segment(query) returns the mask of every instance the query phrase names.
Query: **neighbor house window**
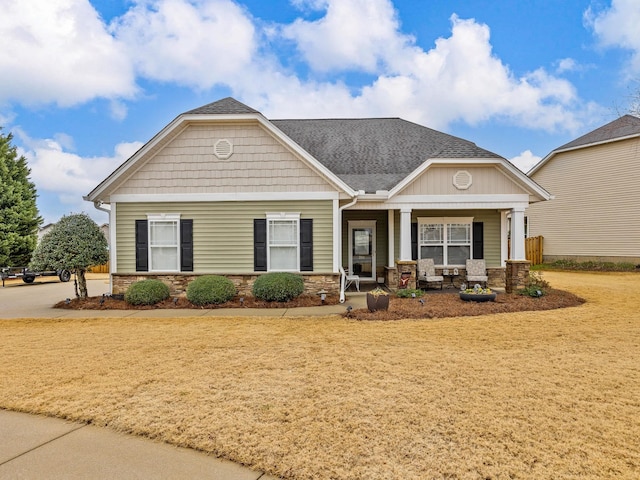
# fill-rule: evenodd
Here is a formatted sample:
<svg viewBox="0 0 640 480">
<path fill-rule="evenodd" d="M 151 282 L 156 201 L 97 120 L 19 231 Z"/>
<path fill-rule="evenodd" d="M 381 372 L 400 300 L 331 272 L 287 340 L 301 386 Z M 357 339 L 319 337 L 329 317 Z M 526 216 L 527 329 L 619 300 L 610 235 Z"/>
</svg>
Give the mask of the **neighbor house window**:
<svg viewBox="0 0 640 480">
<path fill-rule="evenodd" d="M 267 214 L 267 257 L 269 271 L 300 271 L 300 235 L 299 231 L 300 221 L 300 216 L 296 213 L 277 213 L 275 214 Z"/>
<path fill-rule="evenodd" d="M 467 259 L 471 259 L 472 235 L 473 218 L 445 218 L 440 217 L 436 218 L 418 218 L 419 231 L 418 240 L 419 258 L 433 258 L 435 265 L 443 265 L 461 266 L 465 265 Z"/>
<path fill-rule="evenodd" d="M 149 247 L 149 261 L 150 259 L 149 271 L 180 271 L 180 215 L 169 214 L 165 215 L 148 215 Z"/>
</svg>

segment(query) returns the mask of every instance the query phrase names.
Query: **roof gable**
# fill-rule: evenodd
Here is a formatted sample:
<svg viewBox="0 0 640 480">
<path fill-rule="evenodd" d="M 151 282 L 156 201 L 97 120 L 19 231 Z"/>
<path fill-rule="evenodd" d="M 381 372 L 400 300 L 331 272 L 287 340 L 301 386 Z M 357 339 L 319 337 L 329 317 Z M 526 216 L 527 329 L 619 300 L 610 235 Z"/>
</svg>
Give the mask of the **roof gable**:
<svg viewBox="0 0 640 480">
<path fill-rule="evenodd" d="M 557 151 L 610 141 L 634 135 L 640 134 L 640 118 L 630 115 L 625 115 L 617 119 L 582 136 L 554 150 Z"/>
<path fill-rule="evenodd" d="M 370 118 L 364 119 L 271 120 L 272 123 L 355 190 L 364 190 L 371 193 L 380 190 L 390 190 L 426 161 L 434 158 L 461 159 L 503 159 L 499 155 L 478 147 L 472 142 L 456 137 L 398 118 Z"/>
<path fill-rule="evenodd" d="M 261 114 L 258 111 L 238 101 L 231 97 L 227 97 L 220 100 L 197 108 L 186 112 L 185 115 L 190 114 L 212 114 L 221 115 L 226 114 L 230 115 L 255 114 Z"/>
<path fill-rule="evenodd" d="M 555 156 L 560 153 L 567 151 L 584 148 L 634 137 L 640 136 L 640 118 L 630 115 L 625 115 L 617 119 L 586 134 L 572 141 L 557 148 L 552 151 L 532 168 L 526 174 L 530 176 L 537 172 Z"/>
<path fill-rule="evenodd" d="M 398 118 L 281 120 L 268 120 L 259 112 L 230 97 L 223 99 L 183 113 L 176 118 L 119 167 L 86 196 L 86 200 L 101 203 L 128 178 L 190 125 L 221 125 L 230 122 L 238 125 L 251 123 L 259 125 L 280 141 L 312 169 L 349 197 L 353 197 L 360 191 L 371 193 L 386 191 L 393 195 L 410 183 L 434 162 L 453 162 L 457 164 L 478 164 L 489 163 L 498 164 L 536 191 L 541 190 L 530 178 L 518 174 L 510 163 L 499 155 L 479 147 L 472 142 Z M 549 196 L 547 192 L 542 192 L 541 197 Z"/>
</svg>

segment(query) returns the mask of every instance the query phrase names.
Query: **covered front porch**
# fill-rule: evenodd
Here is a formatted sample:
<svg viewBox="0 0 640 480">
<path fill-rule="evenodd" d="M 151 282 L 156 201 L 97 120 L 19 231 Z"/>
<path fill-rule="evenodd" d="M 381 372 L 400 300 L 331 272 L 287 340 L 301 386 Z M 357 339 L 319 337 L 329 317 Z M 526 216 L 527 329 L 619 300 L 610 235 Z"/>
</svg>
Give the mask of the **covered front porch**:
<svg viewBox="0 0 640 480">
<path fill-rule="evenodd" d="M 488 286 L 505 288 L 507 260 L 525 262 L 524 206 L 496 209 L 443 209 L 402 207 L 392 208 L 362 202 L 342 211 L 341 223 L 341 260 L 345 271 L 358 276 L 361 284 L 383 284 L 392 289 L 398 288 L 402 274 L 409 275 L 408 287 L 417 288 L 416 261 L 421 258 L 433 258 L 437 274 L 450 273 L 445 279 L 448 284 L 459 284 L 465 277 L 465 259 L 484 259 L 487 266 Z M 512 241 L 511 258 L 508 258 L 510 237 Z"/>
</svg>

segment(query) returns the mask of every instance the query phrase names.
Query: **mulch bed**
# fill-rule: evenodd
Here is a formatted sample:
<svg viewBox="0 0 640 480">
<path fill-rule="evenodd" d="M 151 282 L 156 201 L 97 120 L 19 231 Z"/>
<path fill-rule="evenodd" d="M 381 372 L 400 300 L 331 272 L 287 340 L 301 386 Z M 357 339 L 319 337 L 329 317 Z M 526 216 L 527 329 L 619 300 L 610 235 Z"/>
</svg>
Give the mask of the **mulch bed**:
<svg viewBox="0 0 640 480">
<path fill-rule="evenodd" d="M 472 316 L 525 311 L 549 310 L 577 306 L 583 304 L 585 300 L 569 292 L 558 290 L 548 289 L 542 297 L 532 297 L 515 294 L 498 293 L 495 301 L 481 302 L 464 301 L 460 299 L 458 293 L 428 294 L 423 296 L 424 304 L 420 303 L 420 298 L 399 298 L 391 295 L 388 311 L 379 311 L 371 312 L 367 309 L 357 309 L 345 314 L 345 316 L 361 320 L 396 320 L 410 318 L 434 318 Z"/>
<path fill-rule="evenodd" d="M 61 301 L 54 305 L 55 308 L 82 310 L 146 310 L 169 309 L 199 309 L 246 308 L 291 308 L 298 307 L 319 306 L 323 304 L 318 295 L 302 295 L 288 302 L 269 302 L 250 297 L 235 297 L 231 300 L 223 304 L 213 304 L 202 306 L 192 304 L 185 296 L 171 298 L 154 305 L 133 305 L 119 299 L 107 296 L 89 297 L 83 300 L 76 298 L 69 302 Z M 339 298 L 335 296 L 327 296 L 324 305 L 334 305 L 339 303 Z"/>
<path fill-rule="evenodd" d="M 423 296 L 424 303 L 420 303 L 420 298 L 400 298 L 391 294 L 389 309 L 385 311 L 370 312 L 367 308 L 347 311 L 349 301 L 345 303 L 344 317 L 361 320 L 396 320 L 410 318 L 435 318 L 469 316 L 526 311 L 548 310 L 581 305 L 585 300 L 569 292 L 549 288 L 544 296 L 536 298 L 514 294 L 499 293 L 494 302 L 470 302 L 461 300 L 457 292 L 449 293 L 429 293 Z M 245 297 L 242 302 L 239 296 L 222 305 L 195 306 L 184 297 L 171 298 L 154 305 L 131 305 L 124 301 L 107 296 L 91 297 L 84 300 L 73 299 L 68 303 L 64 301 L 56 303 L 55 308 L 82 310 L 145 310 L 168 309 L 200 309 L 244 308 L 248 310 L 258 308 L 288 308 L 318 306 L 322 303 L 317 295 L 303 295 L 288 302 L 268 302 L 259 300 L 253 297 Z M 338 296 L 328 296 L 324 305 L 335 305 L 339 303 Z"/>
</svg>

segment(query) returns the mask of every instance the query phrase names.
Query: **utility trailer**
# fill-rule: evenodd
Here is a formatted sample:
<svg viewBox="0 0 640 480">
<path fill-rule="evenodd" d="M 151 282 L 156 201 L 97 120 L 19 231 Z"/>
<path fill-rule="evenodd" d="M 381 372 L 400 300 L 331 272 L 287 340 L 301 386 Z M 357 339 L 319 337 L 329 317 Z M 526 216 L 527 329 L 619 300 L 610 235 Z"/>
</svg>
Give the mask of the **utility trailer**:
<svg viewBox="0 0 640 480">
<path fill-rule="evenodd" d="M 28 269 L 28 267 L 3 267 L 0 271 L 0 275 L 2 279 L 2 285 L 4 288 L 6 279 L 17 279 L 21 278 L 24 283 L 30 284 L 34 282 L 36 277 L 53 276 L 57 276 L 61 282 L 68 282 L 71 277 L 71 271 L 64 269 L 52 271 L 33 271 Z"/>
</svg>

